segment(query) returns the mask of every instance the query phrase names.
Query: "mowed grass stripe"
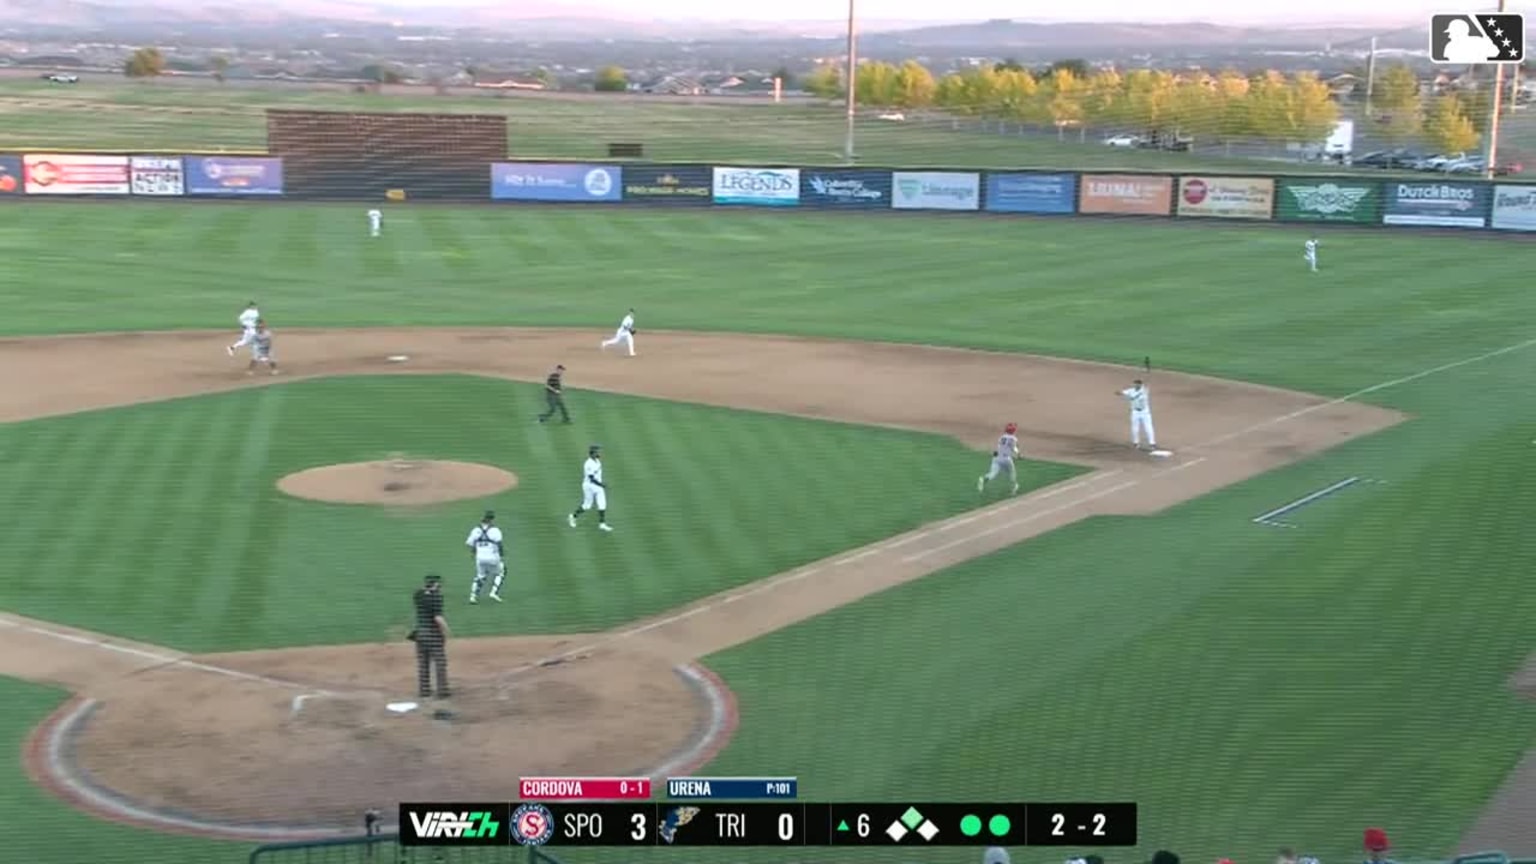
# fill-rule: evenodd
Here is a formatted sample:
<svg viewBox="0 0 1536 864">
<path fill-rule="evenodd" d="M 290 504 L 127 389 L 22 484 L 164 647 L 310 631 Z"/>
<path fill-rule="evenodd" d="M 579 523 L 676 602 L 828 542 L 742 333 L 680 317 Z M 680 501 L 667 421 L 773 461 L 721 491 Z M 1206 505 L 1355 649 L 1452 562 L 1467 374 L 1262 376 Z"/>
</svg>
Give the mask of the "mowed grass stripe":
<svg viewBox="0 0 1536 864">
<path fill-rule="evenodd" d="M 291 510 L 276 499 L 279 493 L 271 487 L 273 451 L 285 445 L 280 438 L 289 391 L 284 386 L 263 387 L 255 401 L 253 416 L 243 430 L 242 448 L 237 461 L 231 466 L 232 484 L 248 507 L 237 524 L 226 526 L 230 533 L 228 544 L 220 544 L 221 559 L 233 566 L 233 573 L 212 583 L 206 593 L 209 605 L 219 604 L 221 608 L 207 610 L 208 621 L 217 621 L 229 639 L 244 640 L 258 632 L 268 609 L 269 593 L 282 590 L 278 559 L 279 544 L 286 541 L 285 521 Z"/>
</svg>

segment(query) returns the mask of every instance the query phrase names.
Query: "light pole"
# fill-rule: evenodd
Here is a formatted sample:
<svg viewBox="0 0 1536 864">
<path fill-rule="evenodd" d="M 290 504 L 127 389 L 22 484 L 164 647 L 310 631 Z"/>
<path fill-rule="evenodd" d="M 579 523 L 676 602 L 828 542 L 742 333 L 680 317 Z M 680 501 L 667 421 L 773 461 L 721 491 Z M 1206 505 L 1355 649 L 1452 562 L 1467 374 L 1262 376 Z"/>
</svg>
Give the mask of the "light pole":
<svg viewBox="0 0 1536 864">
<path fill-rule="evenodd" d="M 1498 141 L 1502 108 L 1504 73 L 1505 64 L 1501 63 L 1496 65 L 1493 87 L 1491 114 L 1489 121 L 1488 147 L 1486 158 L 1486 178 L 1490 180 L 1494 179 L 1498 152 Z M 1506 12 L 1506 0 L 1499 0 L 1498 13 Z"/>
<path fill-rule="evenodd" d="M 855 0 L 848 0 L 847 43 L 847 55 L 845 81 L 846 85 L 846 126 L 844 155 L 847 162 L 851 164 L 856 160 L 855 146 L 857 57 L 856 34 Z"/>
</svg>

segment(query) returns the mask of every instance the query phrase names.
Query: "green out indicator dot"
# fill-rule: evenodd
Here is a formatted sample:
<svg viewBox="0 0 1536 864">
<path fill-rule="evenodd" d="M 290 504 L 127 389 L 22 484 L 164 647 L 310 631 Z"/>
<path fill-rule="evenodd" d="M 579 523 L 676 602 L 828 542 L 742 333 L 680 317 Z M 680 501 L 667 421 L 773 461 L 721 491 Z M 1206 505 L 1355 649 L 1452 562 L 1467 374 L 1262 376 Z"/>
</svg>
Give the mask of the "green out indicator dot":
<svg viewBox="0 0 1536 864">
<path fill-rule="evenodd" d="M 1011 821 L 1005 814 L 998 814 L 991 817 L 988 823 L 988 831 L 995 837 L 1003 837 L 1007 835 L 1011 828 Z"/>
<path fill-rule="evenodd" d="M 972 837 L 976 836 L 981 832 L 982 826 L 982 822 L 981 817 L 973 814 L 968 814 L 963 817 L 960 822 L 960 829 L 963 834 L 968 837 Z"/>
</svg>

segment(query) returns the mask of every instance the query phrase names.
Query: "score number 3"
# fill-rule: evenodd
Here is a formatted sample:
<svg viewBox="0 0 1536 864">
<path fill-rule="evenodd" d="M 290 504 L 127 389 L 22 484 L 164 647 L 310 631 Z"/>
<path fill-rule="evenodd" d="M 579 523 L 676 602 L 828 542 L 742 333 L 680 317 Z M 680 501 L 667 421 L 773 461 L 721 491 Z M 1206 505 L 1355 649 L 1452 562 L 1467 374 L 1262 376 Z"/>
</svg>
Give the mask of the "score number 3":
<svg viewBox="0 0 1536 864">
<path fill-rule="evenodd" d="M 1053 813 L 1052 818 L 1052 835 L 1056 837 L 1065 837 L 1066 817 L 1060 813 Z M 1101 813 L 1095 813 L 1092 817 L 1093 827 L 1092 836 L 1099 837 L 1105 836 L 1106 817 Z"/>
<path fill-rule="evenodd" d="M 632 823 L 631 839 L 636 842 L 644 842 L 648 837 L 646 826 L 646 818 L 644 813 L 638 812 L 632 814 L 631 819 Z"/>
</svg>

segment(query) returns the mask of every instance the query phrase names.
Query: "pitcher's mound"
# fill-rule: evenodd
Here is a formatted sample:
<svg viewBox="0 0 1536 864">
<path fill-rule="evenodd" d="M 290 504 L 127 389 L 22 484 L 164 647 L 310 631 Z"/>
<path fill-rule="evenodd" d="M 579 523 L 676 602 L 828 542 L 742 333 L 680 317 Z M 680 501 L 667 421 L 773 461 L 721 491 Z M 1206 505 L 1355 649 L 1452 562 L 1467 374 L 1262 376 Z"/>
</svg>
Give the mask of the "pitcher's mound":
<svg viewBox="0 0 1536 864">
<path fill-rule="evenodd" d="M 278 489 L 294 497 L 333 503 L 413 506 L 484 497 L 515 487 L 519 481 L 515 474 L 488 465 L 451 461 L 400 459 L 323 466 L 288 475 L 277 482 Z"/>
</svg>

